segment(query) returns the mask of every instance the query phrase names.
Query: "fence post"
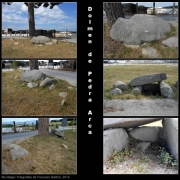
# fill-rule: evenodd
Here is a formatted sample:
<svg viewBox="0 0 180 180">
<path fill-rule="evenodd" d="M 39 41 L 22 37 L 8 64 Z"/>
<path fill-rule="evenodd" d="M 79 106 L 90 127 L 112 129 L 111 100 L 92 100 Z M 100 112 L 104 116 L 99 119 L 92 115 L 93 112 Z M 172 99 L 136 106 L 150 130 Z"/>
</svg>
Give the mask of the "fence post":
<svg viewBox="0 0 180 180">
<path fill-rule="evenodd" d="M 26 122 L 24 122 L 25 128 L 25 132 L 26 130 Z"/>
</svg>

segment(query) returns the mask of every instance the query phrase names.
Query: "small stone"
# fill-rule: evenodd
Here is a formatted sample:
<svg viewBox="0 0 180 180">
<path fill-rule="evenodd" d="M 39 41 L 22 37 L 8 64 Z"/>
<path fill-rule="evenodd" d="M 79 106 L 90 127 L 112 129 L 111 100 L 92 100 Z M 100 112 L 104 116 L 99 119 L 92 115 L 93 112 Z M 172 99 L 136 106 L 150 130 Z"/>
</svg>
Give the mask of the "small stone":
<svg viewBox="0 0 180 180">
<path fill-rule="evenodd" d="M 63 99 L 61 103 L 61 106 L 64 106 L 65 100 Z"/>
<path fill-rule="evenodd" d="M 67 95 L 67 93 L 65 92 L 61 92 L 60 91 L 59 96 L 65 98 Z"/>
<path fill-rule="evenodd" d="M 62 144 L 63 147 L 67 149 L 69 148 L 64 144 Z"/>
<path fill-rule="evenodd" d="M 146 48 L 142 48 L 142 54 L 152 58 L 157 58 L 158 56 L 157 55 L 157 51 L 155 49 L 148 47 Z"/>
<path fill-rule="evenodd" d="M 51 90 L 53 90 L 55 87 L 53 83 L 49 88 Z"/>
<path fill-rule="evenodd" d="M 14 79 L 17 79 L 18 77 L 19 76 L 15 76 Z"/>
</svg>

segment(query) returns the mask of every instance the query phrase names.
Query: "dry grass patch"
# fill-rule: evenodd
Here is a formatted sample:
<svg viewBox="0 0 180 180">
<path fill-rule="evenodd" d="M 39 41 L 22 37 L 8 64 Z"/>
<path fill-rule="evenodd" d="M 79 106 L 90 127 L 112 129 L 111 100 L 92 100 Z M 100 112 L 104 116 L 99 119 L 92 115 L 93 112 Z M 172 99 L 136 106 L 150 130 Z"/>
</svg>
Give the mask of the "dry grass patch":
<svg viewBox="0 0 180 180">
<path fill-rule="evenodd" d="M 174 84 L 177 82 L 178 78 L 178 66 L 174 66 L 154 65 L 150 65 L 152 66 L 146 65 L 124 65 L 122 66 L 104 66 L 103 74 L 104 80 L 103 88 L 104 90 L 104 98 L 107 99 L 119 99 L 123 100 L 130 99 L 139 99 L 148 98 L 152 99 L 157 98 L 161 98 L 161 96 L 147 96 L 140 94 L 136 93 L 138 94 L 132 92 L 132 87 L 129 86 L 131 85 L 128 85 L 128 90 L 124 91 L 121 95 L 114 95 L 110 94 L 110 91 L 113 87 L 115 82 L 119 80 L 127 84 L 128 84 L 130 80 L 138 76 L 147 75 L 145 74 L 162 73 L 166 73 L 167 77 L 167 79 L 163 81 L 169 84 L 173 90 L 175 94 L 175 99 L 178 99 L 178 92 L 176 88 L 175 90 Z"/>
<path fill-rule="evenodd" d="M 127 47 L 122 43 L 118 41 L 113 40 L 110 36 L 110 31 L 111 27 L 109 26 L 108 22 L 104 22 L 104 39 L 103 43 L 104 53 L 103 57 L 106 58 L 149 58 L 149 57 L 142 54 L 142 48 L 145 48 L 149 46 L 157 50 L 157 54 L 158 54 L 160 58 L 178 58 L 178 48 L 172 47 L 168 47 L 164 45 L 161 44 L 162 40 L 164 40 L 172 36 L 178 36 L 178 31 L 177 27 L 171 25 L 171 31 L 168 33 L 165 34 L 167 35 L 163 38 L 157 41 L 152 42 L 147 45 L 141 45 L 139 48 L 133 49 L 129 47 Z"/>
<path fill-rule="evenodd" d="M 20 174 L 76 174 L 76 165 L 77 159 L 76 161 L 77 150 L 76 145 L 77 147 L 76 136 L 76 131 L 69 130 L 64 131 L 65 139 L 61 138 L 51 134 L 47 137 L 43 137 L 35 136 L 21 142 L 16 142 L 15 144 L 19 145 L 24 148 L 28 151 L 28 156 L 19 157 L 14 161 L 11 157 L 10 149 L 6 146 L 2 146 L 2 174 L 11 174 L 15 173 Z M 63 144 L 67 146 L 68 148 L 63 147 Z"/>
<path fill-rule="evenodd" d="M 44 44 L 41 46 L 35 45 L 37 44 L 32 44 L 32 42 L 28 39 L 16 39 L 12 40 L 8 39 L 2 39 L 2 58 L 76 58 L 77 56 L 77 48 L 76 43 L 70 42 L 66 42 L 60 41 L 59 40 L 57 44 L 50 45 L 46 45 Z M 18 45 L 14 45 L 16 41 L 17 43 L 18 41 Z"/>
<path fill-rule="evenodd" d="M 13 70 L 15 71 L 6 72 L 2 72 L 2 114 L 3 116 L 12 115 L 20 115 L 24 116 L 35 115 L 76 115 L 76 99 L 77 101 L 76 94 L 76 87 L 72 86 L 72 89 L 68 89 L 71 85 L 67 82 L 63 80 L 59 79 L 60 80 L 54 80 L 55 89 L 51 91 L 49 90 L 49 86 L 32 88 L 27 87 L 26 82 L 21 81 L 20 77 L 21 71 L 19 70 Z M 67 92 L 67 97 L 66 97 L 64 106 L 61 106 L 61 101 L 64 99 L 58 95 L 61 92 Z M 15 76 L 18 76 L 18 78 L 14 79 Z"/>
</svg>

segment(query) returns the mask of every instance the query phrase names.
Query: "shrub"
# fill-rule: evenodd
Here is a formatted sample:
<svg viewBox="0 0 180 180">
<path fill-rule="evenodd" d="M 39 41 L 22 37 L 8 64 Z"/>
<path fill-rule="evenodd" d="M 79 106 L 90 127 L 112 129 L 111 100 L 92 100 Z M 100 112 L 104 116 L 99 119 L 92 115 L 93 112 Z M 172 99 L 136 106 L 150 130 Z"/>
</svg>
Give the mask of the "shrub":
<svg viewBox="0 0 180 180">
<path fill-rule="evenodd" d="M 161 162 L 166 165 L 178 166 L 178 162 L 177 162 L 173 159 L 172 155 L 169 154 L 165 149 L 166 148 L 160 147 L 159 152 L 160 150 L 160 156 L 159 157 Z"/>
</svg>

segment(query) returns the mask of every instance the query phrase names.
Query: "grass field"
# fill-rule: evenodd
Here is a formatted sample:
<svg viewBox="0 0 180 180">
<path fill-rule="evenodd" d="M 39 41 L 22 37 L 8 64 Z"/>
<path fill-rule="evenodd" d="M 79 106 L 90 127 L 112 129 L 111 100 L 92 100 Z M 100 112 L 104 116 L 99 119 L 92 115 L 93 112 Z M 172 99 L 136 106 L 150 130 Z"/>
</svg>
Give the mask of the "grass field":
<svg viewBox="0 0 180 180">
<path fill-rule="evenodd" d="M 35 136 L 20 142 L 15 142 L 15 144 L 19 145 L 24 148 L 28 151 L 28 155 L 19 157 L 15 160 L 12 159 L 10 150 L 8 146 L 2 146 L 2 174 L 76 174 L 76 170 L 77 158 L 76 160 L 77 153 L 76 130 L 66 130 L 64 133 L 65 139 L 56 136 L 51 134 L 47 137 L 43 137 Z M 63 144 L 69 148 L 67 150 L 63 145 Z"/>
<path fill-rule="evenodd" d="M 76 58 L 77 56 L 77 44 L 72 42 L 68 42 L 58 41 L 58 43 L 57 44 L 49 45 L 44 44 L 41 46 L 35 45 L 37 44 L 32 44 L 32 42 L 28 39 L 16 39 L 12 40 L 8 39 L 2 39 L 2 58 Z M 15 45 L 15 42 L 19 44 Z"/>
<path fill-rule="evenodd" d="M 14 116 L 19 116 L 44 115 L 42 116 L 49 115 L 76 115 L 76 87 L 70 85 L 67 81 L 61 80 L 54 80 L 55 89 L 51 91 L 49 90 L 49 86 L 43 87 L 30 88 L 26 86 L 26 83 L 21 81 L 20 77 L 21 71 L 19 70 L 13 70 L 15 71 L 3 72 L 2 73 L 2 115 L 5 116 L 9 116 L 7 115 Z M 61 105 L 61 101 L 64 99 L 58 95 L 61 92 L 67 92 L 67 98 L 66 96 L 65 102 L 63 106 Z M 19 77 L 15 80 L 14 78 L 15 76 Z M 72 89 L 67 88 L 72 87 Z"/>
<path fill-rule="evenodd" d="M 178 66 L 172 66 L 148 65 L 125 65 L 121 66 L 104 66 L 103 75 L 103 79 L 104 79 L 103 83 L 104 99 L 122 99 L 120 100 L 130 99 L 155 98 L 162 98 L 159 96 L 147 96 L 140 94 L 134 94 L 132 91 L 132 87 L 130 87 L 129 82 L 132 79 L 138 76 L 147 75 L 145 74 L 162 73 L 166 73 L 167 79 L 163 81 L 169 84 L 173 90 L 175 94 L 175 99 L 178 99 L 178 92 L 175 88 L 174 85 L 178 80 Z M 127 84 L 128 86 L 128 90 L 124 91 L 121 95 L 114 95 L 110 94 L 110 90 L 113 89 L 114 83 L 117 81 L 121 81 Z"/>
<path fill-rule="evenodd" d="M 110 36 L 110 31 L 111 27 L 109 26 L 107 22 L 104 22 L 104 31 L 103 50 L 104 52 L 103 57 L 106 58 L 149 58 L 149 57 L 142 54 L 142 48 L 151 47 L 157 50 L 158 57 L 163 58 L 178 58 L 178 48 L 172 47 L 168 47 L 162 44 L 161 42 L 166 39 L 172 36 L 178 36 L 178 30 L 175 26 L 171 26 L 171 31 L 168 33 L 165 34 L 167 35 L 163 38 L 157 41 L 154 41 L 148 44 L 144 45 L 142 44 L 139 48 L 133 49 L 129 47 L 127 47 L 122 43 L 118 41 L 113 40 Z"/>
</svg>

